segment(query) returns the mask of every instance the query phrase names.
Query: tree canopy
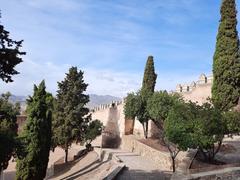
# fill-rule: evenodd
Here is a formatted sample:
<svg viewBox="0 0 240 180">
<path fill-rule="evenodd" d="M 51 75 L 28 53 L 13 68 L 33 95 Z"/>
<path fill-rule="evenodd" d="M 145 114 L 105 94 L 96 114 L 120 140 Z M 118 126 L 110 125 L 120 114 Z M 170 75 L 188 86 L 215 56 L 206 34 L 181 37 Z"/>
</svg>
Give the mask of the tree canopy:
<svg viewBox="0 0 240 180">
<path fill-rule="evenodd" d="M 103 128 L 103 123 L 99 120 L 93 120 L 92 122 L 91 120 L 87 126 L 84 137 L 84 140 L 86 144 L 87 149 L 91 148 L 91 144 L 94 139 L 101 135 Z"/>
<path fill-rule="evenodd" d="M 19 50 L 21 49 L 23 40 L 19 41 L 12 40 L 9 36 L 9 32 L 6 30 L 5 30 L 3 25 L 1 23 L 0 26 L 0 79 L 1 79 L 5 82 L 11 82 L 13 81 L 12 76 L 18 74 L 19 72 L 14 67 L 23 61 L 21 57 L 21 55 L 25 55 L 26 53 Z"/>
<path fill-rule="evenodd" d="M 214 56 L 213 67 L 213 75 L 214 77 L 212 89 L 212 95 L 214 106 L 222 110 L 227 111 L 236 105 L 240 96 L 240 66 L 239 45 L 239 41 L 237 29 L 237 13 L 235 0 L 223 0 L 221 8 L 221 18 L 217 38 L 216 48 Z"/>
<path fill-rule="evenodd" d="M 89 109 L 85 107 L 89 100 L 89 96 L 84 94 L 88 85 L 84 82 L 83 75 L 83 71 L 78 71 L 77 67 L 71 67 L 66 75 L 65 79 L 61 82 L 58 83 L 58 90 L 57 92 L 55 116 L 53 123 L 54 134 L 54 138 L 55 144 L 61 146 L 65 151 L 65 162 L 67 162 L 68 154 L 68 150 L 73 142 L 82 142 L 84 139 L 84 134 L 87 126 L 90 119 L 89 113 Z"/>
<path fill-rule="evenodd" d="M 24 180 L 31 179 L 41 180 L 45 178 L 49 157 L 49 153 L 51 145 L 51 137 L 52 133 L 51 130 L 52 114 L 51 109 L 48 108 L 50 101 L 49 102 L 50 96 L 46 91 L 45 83 L 43 80 L 38 87 L 34 84 L 34 91 L 33 96 L 29 97 L 27 101 L 27 121 L 23 131 L 21 132 L 20 137 L 21 143 L 22 145 L 21 154 L 18 154 L 16 179 L 20 180 Z"/>
<path fill-rule="evenodd" d="M 18 104 L 14 105 L 13 104 L 9 102 L 10 93 L 5 93 L 7 94 L 2 94 L 0 98 L 0 145 L 1 143 L 0 150 L 0 170 L 5 169 L 7 168 L 8 164 L 8 162 L 14 153 L 16 145 L 17 127 L 18 129 L 17 122 L 17 117 L 20 113 L 20 107 Z"/>
<path fill-rule="evenodd" d="M 206 103 L 201 106 L 191 102 L 190 103 L 180 104 L 175 105 L 171 110 L 168 117 L 165 122 L 164 127 L 165 134 L 168 140 L 173 143 L 177 145 L 181 150 L 185 150 L 188 148 L 198 148 L 203 155 L 206 161 L 212 162 L 215 156 L 218 152 L 222 144 L 222 139 L 223 141 L 224 136 L 227 132 L 226 123 L 223 119 L 221 111 L 210 104 Z M 215 147 L 215 143 L 217 144 Z"/>
<path fill-rule="evenodd" d="M 155 72 L 153 57 L 154 56 L 149 56 L 147 60 L 144 72 L 144 76 L 143 78 L 141 90 L 136 93 L 129 93 L 126 98 L 125 100 L 124 111 L 126 118 L 133 119 L 133 121 L 136 117 L 138 121 L 142 124 L 145 138 L 149 137 L 148 136 L 148 122 L 150 118 L 150 117 L 147 110 L 147 102 L 154 92 L 157 76 Z"/>
</svg>

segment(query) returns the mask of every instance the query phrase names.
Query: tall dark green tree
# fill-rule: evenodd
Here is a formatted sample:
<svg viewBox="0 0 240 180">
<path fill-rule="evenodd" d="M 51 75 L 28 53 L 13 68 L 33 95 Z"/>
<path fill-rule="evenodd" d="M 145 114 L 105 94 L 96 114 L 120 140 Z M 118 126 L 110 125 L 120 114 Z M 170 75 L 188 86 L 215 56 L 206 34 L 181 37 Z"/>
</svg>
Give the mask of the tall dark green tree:
<svg viewBox="0 0 240 180">
<path fill-rule="evenodd" d="M 54 138 L 55 144 L 62 147 L 65 151 L 65 162 L 69 161 L 68 160 L 68 150 L 73 142 L 82 142 L 84 139 L 84 134 L 87 127 L 90 116 L 88 116 L 89 112 L 89 109 L 85 107 L 89 100 L 89 96 L 84 94 L 88 85 L 84 82 L 83 75 L 83 71 L 78 71 L 77 67 L 71 67 L 66 75 L 66 77 L 63 81 L 58 83 L 58 87 L 56 105 L 56 110 L 55 119 L 53 123 Z"/>
<path fill-rule="evenodd" d="M 0 171 L 7 168 L 8 164 L 9 161 L 13 154 L 15 150 L 16 143 L 17 129 L 17 115 L 19 115 L 20 110 L 20 106 L 11 104 L 9 101 L 10 93 L 5 93 L 7 94 L 3 94 L 0 98 Z"/>
<path fill-rule="evenodd" d="M 149 94 L 153 94 L 155 87 L 157 76 L 157 74 L 155 72 L 153 56 L 149 56 L 146 63 L 144 74 L 142 85 L 142 89 L 141 92 L 142 92 L 141 94 L 143 98 L 148 98 Z"/>
<path fill-rule="evenodd" d="M 142 124 L 145 124 L 144 128 L 145 136 L 147 139 L 148 133 L 148 122 L 150 118 L 147 109 L 147 102 L 154 92 L 157 76 L 157 75 L 155 72 L 153 56 L 149 56 L 146 63 L 144 74 L 141 91 L 140 90 L 141 102 L 141 114 L 138 118 Z"/>
<path fill-rule="evenodd" d="M 212 96 L 214 105 L 218 108 L 222 110 L 226 111 L 236 105 L 240 96 L 240 66 L 239 45 L 239 41 L 237 29 L 237 13 L 235 0 L 223 0 L 221 8 L 221 16 L 220 25 L 218 31 L 216 47 L 213 64 L 213 70 L 214 80 L 212 90 Z"/>
<path fill-rule="evenodd" d="M 25 52 L 20 51 L 20 49 L 22 45 L 23 40 L 19 41 L 12 40 L 9 36 L 9 32 L 4 29 L 4 26 L 3 26 L 0 21 L 0 79 L 1 79 L 5 82 L 12 82 L 12 76 L 17 74 L 19 73 L 15 68 L 16 65 L 22 62 L 22 60 L 21 55 L 25 55 Z"/>
<path fill-rule="evenodd" d="M 52 133 L 51 129 L 52 119 L 52 115 L 51 108 L 48 107 L 53 105 L 51 105 L 50 94 L 46 92 L 45 82 L 43 80 L 38 87 L 34 84 L 34 92 L 32 97 L 27 100 L 27 121 L 23 131 L 20 135 L 20 139 L 23 146 L 21 153 L 18 157 L 17 164 L 17 168 L 16 179 L 21 180 L 29 180 L 27 179 L 41 180 L 45 178 L 46 174 L 47 167 L 49 159 L 49 153 L 51 145 L 51 139 Z"/>
</svg>

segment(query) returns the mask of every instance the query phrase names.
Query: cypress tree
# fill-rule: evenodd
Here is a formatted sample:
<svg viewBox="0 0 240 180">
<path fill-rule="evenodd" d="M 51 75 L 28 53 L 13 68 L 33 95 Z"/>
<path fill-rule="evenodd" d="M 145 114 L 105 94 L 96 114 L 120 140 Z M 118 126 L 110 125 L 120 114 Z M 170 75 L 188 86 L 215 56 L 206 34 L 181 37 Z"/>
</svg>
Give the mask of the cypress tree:
<svg viewBox="0 0 240 180">
<path fill-rule="evenodd" d="M 140 90 L 141 103 L 140 103 L 141 105 L 139 113 L 138 118 L 143 125 L 145 136 L 145 138 L 147 138 L 148 132 L 148 120 L 150 119 L 149 115 L 147 111 L 147 102 L 148 100 L 154 92 L 157 76 L 157 75 L 155 72 L 153 57 L 154 56 L 149 56 L 146 63 L 144 74 L 141 91 Z"/>
<path fill-rule="evenodd" d="M 45 90 L 46 88 L 43 80 L 38 87 L 34 84 L 34 92 L 32 97 L 27 100 L 27 121 L 23 131 L 20 135 L 21 143 L 23 144 L 23 148 L 20 155 L 18 157 L 17 164 L 17 168 L 16 179 L 19 180 L 30 180 L 28 179 L 40 180 L 44 179 L 46 175 L 46 171 L 48 163 L 49 157 L 49 153 L 51 145 L 51 128 L 52 114 L 48 107 L 50 103 L 49 98 L 49 94 Z"/>
<path fill-rule="evenodd" d="M 155 72 L 153 56 L 149 56 L 146 63 L 144 74 L 142 85 L 142 96 L 147 98 L 149 94 L 150 94 L 150 95 L 154 93 L 155 86 L 157 77 L 157 74 Z"/>
<path fill-rule="evenodd" d="M 83 76 L 83 71 L 78 71 L 77 67 L 71 67 L 66 77 L 63 81 L 58 83 L 59 88 L 57 92 L 55 119 L 53 124 L 54 138 L 54 144 L 62 147 L 65 151 L 65 162 L 69 161 L 68 160 L 68 150 L 73 142 L 82 142 L 84 139 L 84 134 L 90 117 L 88 115 L 89 109 L 84 106 L 89 102 L 89 96 L 84 94 L 88 85 L 88 84 L 84 83 Z"/>
<path fill-rule="evenodd" d="M 226 111 L 236 105 L 240 96 L 240 68 L 239 45 L 239 41 L 237 29 L 237 13 L 235 0 L 223 0 L 221 8 L 221 16 L 220 25 L 218 31 L 216 47 L 213 64 L 213 74 L 214 78 L 212 90 L 212 97 L 214 105 L 218 108 L 222 110 Z"/>
</svg>

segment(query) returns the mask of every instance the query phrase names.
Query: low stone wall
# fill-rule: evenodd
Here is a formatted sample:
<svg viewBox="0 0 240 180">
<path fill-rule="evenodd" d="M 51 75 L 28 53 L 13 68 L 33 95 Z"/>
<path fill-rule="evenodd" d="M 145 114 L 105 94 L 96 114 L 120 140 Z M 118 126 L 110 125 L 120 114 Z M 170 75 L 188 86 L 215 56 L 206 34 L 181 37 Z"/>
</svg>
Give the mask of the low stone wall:
<svg viewBox="0 0 240 180">
<path fill-rule="evenodd" d="M 121 148 L 129 151 L 134 152 L 152 161 L 156 162 L 161 170 L 168 170 L 168 171 L 172 169 L 171 160 L 170 155 L 167 153 L 159 151 L 148 146 L 138 141 L 134 136 L 130 135 L 126 136 L 124 136 L 122 137 L 122 141 Z"/>
<path fill-rule="evenodd" d="M 223 179 L 229 180 L 227 179 L 232 180 L 239 180 L 240 178 L 240 168 L 238 167 L 234 167 L 236 168 L 227 168 L 220 171 L 215 171 L 207 172 L 196 175 L 192 175 L 191 178 L 191 179 L 196 180 L 205 180 L 214 179 L 225 180 Z"/>
<path fill-rule="evenodd" d="M 222 169 L 219 170 L 207 171 L 195 174 L 190 174 L 186 175 L 179 173 L 174 173 L 172 177 L 171 176 L 171 180 L 177 180 L 181 179 L 192 180 L 239 180 L 240 174 L 240 167 L 231 167 Z"/>
</svg>

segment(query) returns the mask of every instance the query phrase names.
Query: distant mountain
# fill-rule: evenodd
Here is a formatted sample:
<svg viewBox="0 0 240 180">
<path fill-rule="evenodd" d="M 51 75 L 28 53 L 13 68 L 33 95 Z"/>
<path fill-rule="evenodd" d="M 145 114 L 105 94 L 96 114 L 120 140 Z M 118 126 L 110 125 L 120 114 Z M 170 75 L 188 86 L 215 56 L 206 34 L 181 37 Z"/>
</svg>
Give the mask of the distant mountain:
<svg viewBox="0 0 240 180">
<path fill-rule="evenodd" d="M 11 95 L 9 99 L 10 101 L 10 102 L 14 103 L 18 103 L 16 102 L 20 103 L 21 109 L 22 112 L 26 110 L 26 101 L 27 97 L 25 96 L 21 96 Z"/>
<path fill-rule="evenodd" d="M 90 101 L 87 105 L 88 108 L 92 108 L 100 105 L 101 104 L 108 104 L 112 102 L 113 101 L 120 101 L 121 99 L 121 98 L 113 96 L 107 95 L 101 95 L 91 94 L 89 95 L 90 97 Z M 26 108 L 26 101 L 27 97 L 25 96 L 21 96 L 11 95 L 10 100 L 10 101 L 14 103 L 18 102 L 20 103 L 23 110 Z"/>
<path fill-rule="evenodd" d="M 121 99 L 121 98 L 113 96 L 107 95 L 101 95 L 92 94 L 88 95 L 90 96 L 90 101 L 87 105 L 87 107 L 92 108 L 100 105 L 101 104 L 109 104 L 113 101 L 120 101 Z"/>
<path fill-rule="evenodd" d="M 11 95 L 10 97 L 10 101 L 15 103 L 16 102 L 20 102 L 21 103 L 22 102 L 26 102 L 27 97 L 25 96 L 21 96 Z"/>
</svg>

